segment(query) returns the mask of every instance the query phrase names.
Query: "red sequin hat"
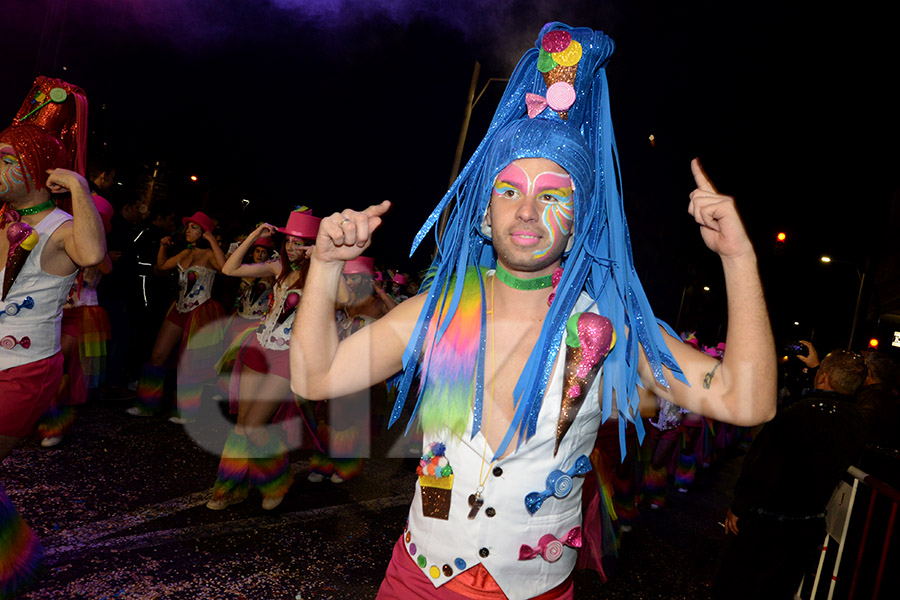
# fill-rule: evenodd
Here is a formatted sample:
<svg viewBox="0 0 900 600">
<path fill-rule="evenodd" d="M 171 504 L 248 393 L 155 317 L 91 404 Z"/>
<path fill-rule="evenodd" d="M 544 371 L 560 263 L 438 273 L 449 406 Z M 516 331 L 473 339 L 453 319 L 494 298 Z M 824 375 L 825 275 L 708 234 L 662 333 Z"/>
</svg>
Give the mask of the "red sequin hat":
<svg viewBox="0 0 900 600">
<path fill-rule="evenodd" d="M 86 144 L 88 103 L 84 92 L 81 88 L 58 79 L 39 76 L 26 96 L 11 126 L 0 133 L 0 140 L 13 146 L 19 161 L 38 189 L 43 189 L 46 180 L 45 173 L 47 169 L 67 168 L 84 175 L 86 163 Z M 31 188 L 26 178 L 26 189 Z"/>
</svg>

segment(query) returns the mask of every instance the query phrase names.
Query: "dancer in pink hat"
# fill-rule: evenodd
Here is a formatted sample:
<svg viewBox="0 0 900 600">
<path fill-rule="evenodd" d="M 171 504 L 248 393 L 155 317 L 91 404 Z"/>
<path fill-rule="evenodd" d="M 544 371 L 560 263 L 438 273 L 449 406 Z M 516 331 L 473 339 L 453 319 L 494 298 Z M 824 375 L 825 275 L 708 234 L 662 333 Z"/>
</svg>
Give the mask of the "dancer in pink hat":
<svg viewBox="0 0 900 600">
<path fill-rule="evenodd" d="M 295 210 L 290 215 L 286 227 L 279 228 L 263 223 L 245 239 L 231 255 L 223 268 L 223 273 L 232 277 L 275 278 L 267 315 L 255 334 L 250 336 L 238 350 L 228 391 L 233 410 L 237 412 L 237 424 L 226 440 L 208 509 L 220 510 L 246 499 L 250 485 L 258 488 L 263 496 L 262 509 L 271 511 L 281 503 L 292 482 L 287 449 L 276 426 L 269 426 L 270 421 L 288 419 L 297 414 L 290 387 L 289 342 L 294 316 L 306 278 L 309 263 L 308 256 L 317 233 L 320 219 L 302 210 Z M 284 234 L 278 259 L 260 263 L 243 263 L 245 255 L 263 239 L 275 232 Z"/>
<path fill-rule="evenodd" d="M 174 349 L 178 346 L 179 358 L 177 395 L 178 409 L 170 420 L 182 424 L 196 417 L 205 374 L 210 374 L 223 338 L 224 309 L 211 295 L 215 276 L 225 262 L 225 256 L 212 232 L 215 226 L 213 219 L 201 212 L 195 212 L 192 216 L 183 218 L 185 248 L 169 258 L 166 249 L 176 243 L 169 235 L 161 239 L 157 259 L 157 268 L 163 272 L 177 269 L 179 278 L 179 295 L 169 310 L 156 338 L 149 361 L 143 367 L 137 390 L 138 400 L 127 412 L 133 416 L 152 416 L 160 411 L 166 372 L 165 364 Z M 202 239 L 209 245 L 206 249 L 199 246 Z"/>
</svg>

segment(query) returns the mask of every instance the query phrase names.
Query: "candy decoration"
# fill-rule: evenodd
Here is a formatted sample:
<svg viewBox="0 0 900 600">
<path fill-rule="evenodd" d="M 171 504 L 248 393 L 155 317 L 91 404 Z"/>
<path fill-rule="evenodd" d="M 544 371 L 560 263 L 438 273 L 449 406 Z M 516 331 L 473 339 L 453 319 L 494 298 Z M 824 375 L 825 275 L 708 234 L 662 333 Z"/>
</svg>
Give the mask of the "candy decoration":
<svg viewBox="0 0 900 600">
<path fill-rule="evenodd" d="M 8 316 L 14 316 L 19 313 L 20 310 L 25 309 L 33 309 L 35 304 L 33 299 L 31 296 L 27 296 L 23 302 L 19 304 L 13 302 L 7 305 L 4 310 L 0 311 L 0 316 L 4 316 L 4 314 Z"/>
<path fill-rule="evenodd" d="M 575 103 L 576 95 L 574 88 L 570 83 L 563 81 L 559 81 L 549 86 L 546 100 L 551 109 L 561 112 L 567 110 Z"/>
<path fill-rule="evenodd" d="M 30 347 L 31 342 L 30 337 L 26 336 L 18 340 L 12 335 L 7 335 L 0 339 L 0 347 L 9 350 L 13 349 L 17 345 L 21 345 L 25 349 L 31 348 Z"/>
<path fill-rule="evenodd" d="M 548 73 L 558 66 L 550 53 L 542 49 L 539 54 L 537 65 L 537 69 L 542 73 Z"/>
<path fill-rule="evenodd" d="M 529 118 L 534 118 L 544 110 L 548 105 L 547 99 L 537 94 L 527 93 L 526 96 L 526 105 Z"/>
<path fill-rule="evenodd" d="M 541 537 L 536 548 L 532 548 L 524 543 L 520 548 L 519 560 L 530 560 L 540 555 L 546 562 L 556 562 L 562 557 L 565 545 L 574 548 L 580 548 L 582 545 L 582 532 L 580 526 L 576 526 L 567 533 L 566 535 L 559 539 L 551 534 L 547 534 Z"/>
<path fill-rule="evenodd" d="M 581 455 L 576 460 L 574 465 L 566 472 L 558 469 L 553 471 L 548 475 L 547 482 L 547 489 L 542 492 L 532 492 L 527 495 L 525 499 L 526 510 L 532 515 L 539 510 L 545 500 L 551 496 L 558 498 L 564 498 L 571 492 L 572 486 L 572 478 L 576 476 L 583 475 L 591 470 L 592 466 L 589 459 L 586 455 Z"/>
<path fill-rule="evenodd" d="M 46 97 L 41 91 L 36 98 L 37 102 L 43 102 L 21 118 L 20 121 L 23 121 L 51 102 L 51 101 L 57 104 L 60 104 L 64 102 L 68 96 L 67 92 L 63 88 L 55 87 L 49 91 L 49 99 L 43 100 Z"/>
<path fill-rule="evenodd" d="M 15 281 L 30 253 L 39 240 L 38 234 L 26 223 L 18 221 L 9 225 L 6 232 L 9 243 L 9 249 L 4 274 L 2 295 L 0 295 L 0 301 L 5 300 L 8 293 Z"/>
<path fill-rule="evenodd" d="M 567 323 L 565 375 L 563 387 L 563 394 L 557 428 L 557 435 L 554 455 L 558 452 L 561 442 L 574 421 L 594 380 L 607 356 L 614 346 L 616 338 L 611 322 L 608 318 L 589 312 L 572 314 Z"/>
</svg>

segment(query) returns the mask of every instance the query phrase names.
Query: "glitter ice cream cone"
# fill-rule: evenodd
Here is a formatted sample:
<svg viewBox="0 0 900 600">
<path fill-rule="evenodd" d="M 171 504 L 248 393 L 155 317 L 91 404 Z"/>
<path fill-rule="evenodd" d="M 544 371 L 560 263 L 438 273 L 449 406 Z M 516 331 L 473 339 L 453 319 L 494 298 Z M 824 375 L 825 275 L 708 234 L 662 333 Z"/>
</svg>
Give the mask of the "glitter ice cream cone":
<svg viewBox="0 0 900 600">
<path fill-rule="evenodd" d="M 554 452 L 555 456 L 561 442 L 581 408 L 590 387 L 597 375 L 606 357 L 615 345 L 616 337 L 611 321 L 607 318 L 593 313 L 585 312 L 572 315 L 567 323 L 565 374 L 562 399 L 557 429 L 557 437 Z"/>
<path fill-rule="evenodd" d="M 546 96 L 549 107 L 556 111 L 562 119 L 567 120 L 568 116 L 568 110 L 576 99 L 574 84 L 578 69 L 578 64 L 584 52 L 580 43 L 572 39 L 570 34 L 563 30 L 554 30 L 545 34 L 542 40 L 540 53 L 538 59 L 537 68 L 542 74 L 547 90 Z"/>
<path fill-rule="evenodd" d="M 4 272 L 2 295 L 0 300 L 5 300 L 8 293 L 32 250 L 38 242 L 39 236 L 28 224 L 20 221 L 11 224 L 7 230 L 7 236 L 10 244 Z"/>
</svg>

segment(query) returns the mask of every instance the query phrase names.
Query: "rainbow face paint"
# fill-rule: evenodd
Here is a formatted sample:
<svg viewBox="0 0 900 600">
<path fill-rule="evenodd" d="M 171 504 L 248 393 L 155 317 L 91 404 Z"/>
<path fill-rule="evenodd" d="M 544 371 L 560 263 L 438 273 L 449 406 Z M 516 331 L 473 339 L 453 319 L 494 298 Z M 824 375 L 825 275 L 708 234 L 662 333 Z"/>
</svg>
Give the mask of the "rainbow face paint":
<svg viewBox="0 0 900 600">
<path fill-rule="evenodd" d="M 536 175 L 532 181 L 528 173 L 520 166 L 513 162 L 502 170 L 496 179 L 493 188 L 493 195 L 504 199 L 515 200 L 527 197 L 534 197 L 544 205 L 541 217 L 542 222 L 548 233 L 548 244 L 543 248 L 533 252 L 535 258 L 544 258 L 554 246 L 560 238 L 570 234 L 574 217 L 574 189 L 571 177 L 567 174 L 550 171 L 542 172 Z"/>
<path fill-rule="evenodd" d="M 569 235 L 574 218 L 574 199 L 572 183 L 570 176 L 552 172 L 543 172 L 536 177 L 534 186 L 537 191 L 538 198 L 545 206 L 542 215 L 542 221 L 549 234 L 549 243 L 545 248 L 534 253 L 535 258 L 543 258 L 554 246 L 559 238 Z"/>
<path fill-rule="evenodd" d="M 288 236 L 285 245 L 285 252 L 290 263 L 295 263 L 303 258 L 306 246 L 302 238 L 292 236 Z"/>
<path fill-rule="evenodd" d="M 25 179 L 22 167 L 18 159 L 11 153 L 5 152 L 0 155 L 0 196 L 4 196 L 9 194 L 16 188 L 24 184 Z"/>
</svg>

